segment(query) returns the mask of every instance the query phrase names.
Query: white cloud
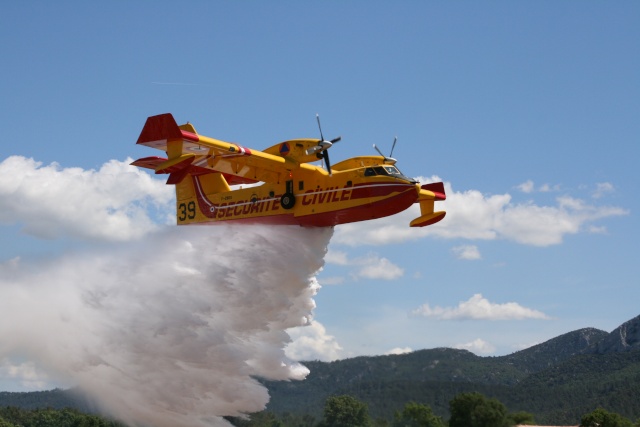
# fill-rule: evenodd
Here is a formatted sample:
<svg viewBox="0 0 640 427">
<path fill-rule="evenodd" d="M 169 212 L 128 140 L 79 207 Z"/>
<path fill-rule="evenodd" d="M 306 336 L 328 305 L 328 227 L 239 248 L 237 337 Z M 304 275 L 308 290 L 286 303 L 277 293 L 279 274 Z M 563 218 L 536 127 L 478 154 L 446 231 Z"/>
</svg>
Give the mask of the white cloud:
<svg viewBox="0 0 640 427">
<path fill-rule="evenodd" d="M 409 347 L 397 347 L 392 349 L 385 353 L 385 355 L 396 355 L 405 354 L 413 352 L 413 350 Z"/>
<path fill-rule="evenodd" d="M 309 325 L 288 329 L 287 331 L 292 340 L 285 349 L 285 354 L 293 360 L 300 361 L 309 361 L 313 360 L 332 361 L 340 358 L 343 349 L 332 335 L 327 334 L 325 327 L 320 323 L 316 321 L 312 321 Z"/>
<path fill-rule="evenodd" d="M 464 349 L 472 352 L 478 355 L 486 355 L 495 353 L 496 349 L 493 345 L 479 338 L 470 342 L 462 344 L 458 344 L 453 347 L 459 349 Z"/>
<path fill-rule="evenodd" d="M 457 307 L 442 307 L 438 306 L 432 307 L 428 304 L 425 304 L 413 311 L 413 314 L 442 320 L 511 320 L 534 319 L 550 319 L 547 315 L 539 311 L 524 307 L 517 303 L 511 302 L 500 304 L 491 302 L 485 298 L 480 294 L 475 294 L 469 300 L 460 302 Z"/>
<path fill-rule="evenodd" d="M 539 191 L 541 192 L 545 192 L 560 191 L 560 186 L 558 185 L 551 186 L 550 184 L 546 184 L 546 183 L 539 187 Z"/>
<path fill-rule="evenodd" d="M 587 229 L 589 233 L 596 234 L 607 234 L 607 230 L 606 227 L 592 226 L 591 226 Z"/>
<path fill-rule="evenodd" d="M 541 185 L 536 189 L 533 180 L 527 180 L 527 181 L 517 186 L 518 189 L 524 193 L 532 193 L 536 191 L 545 193 L 546 192 L 557 191 L 561 190 L 559 185 L 551 185 L 547 183 Z"/>
<path fill-rule="evenodd" d="M 533 192 L 534 188 L 534 184 L 532 180 L 527 180 L 527 181 L 517 186 L 518 189 L 525 193 L 529 193 Z"/>
<path fill-rule="evenodd" d="M 482 258 L 477 246 L 473 245 L 463 245 L 452 248 L 452 251 L 458 259 L 469 260 L 477 260 Z"/>
<path fill-rule="evenodd" d="M 355 260 L 360 267 L 354 274 L 358 278 L 393 280 L 400 277 L 404 274 L 404 270 L 390 261 L 386 258 L 382 258 L 374 254 L 371 254 L 366 257 Z"/>
<path fill-rule="evenodd" d="M 69 237 L 94 240 L 121 241 L 138 238 L 156 228 L 156 220 L 150 217 L 150 211 L 156 209 L 164 223 L 172 212 L 173 188 L 135 167 L 129 165 L 130 159 L 123 162 L 112 160 L 106 163 L 98 170 L 86 170 L 79 168 L 62 168 L 56 163 L 45 166 L 35 160 L 19 156 L 11 156 L 0 163 L 0 223 L 11 224 L 20 223 L 25 232 L 41 238 Z"/>
<path fill-rule="evenodd" d="M 345 279 L 344 277 L 338 276 L 331 276 L 329 277 L 323 277 L 318 281 L 323 285 L 329 285 L 327 286 L 335 285 L 339 285 L 343 283 L 344 283 Z"/>
<path fill-rule="evenodd" d="M 349 263 L 348 256 L 346 252 L 334 250 L 330 248 L 325 256 L 325 262 L 329 264 L 343 265 L 348 265 Z"/>
<path fill-rule="evenodd" d="M 0 379 L 4 378 L 16 381 L 20 384 L 20 389 L 16 391 L 34 391 L 57 387 L 59 385 L 52 382 L 48 375 L 37 368 L 35 364 L 31 361 L 17 362 L 12 361 L 7 358 L 0 360 Z M 4 390 L 8 389 L 5 385 Z"/>
<path fill-rule="evenodd" d="M 605 183 L 597 183 L 596 185 L 596 189 L 592 195 L 593 198 L 597 199 L 602 197 L 607 194 L 615 191 L 614 187 L 611 183 L 607 182 L 603 182 Z"/>
<path fill-rule="evenodd" d="M 448 200 L 436 203 L 436 209 L 447 210 L 447 216 L 440 222 L 434 225 L 422 228 L 409 228 L 409 222 L 420 215 L 419 206 L 415 204 L 405 211 L 397 215 L 376 220 L 342 225 L 336 228 L 333 243 L 355 246 L 366 244 L 377 245 L 396 243 L 422 238 L 428 236 L 449 239 L 493 240 L 500 239 L 514 241 L 521 244 L 537 246 L 548 246 L 562 243 L 565 236 L 589 230 L 590 223 L 600 219 L 628 214 L 627 210 L 618 207 L 590 205 L 581 200 L 567 196 L 558 197 L 554 206 L 540 206 L 531 202 L 513 203 L 511 194 L 485 195 L 475 189 L 462 192 L 454 192 L 450 184 L 445 183 Z"/>
<path fill-rule="evenodd" d="M 330 249 L 324 259 L 326 263 L 349 267 L 351 268 L 349 275 L 354 281 L 363 278 L 369 279 L 394 280 L 404 275 L 404 270 L 389 260 L 374 253 L 369 254 L 361 257 L 349 258 L 347 253 Z M 333 276 L 333 278 L 323 279 L 323 283 L 332 284 L 338 284 L 345 280 Z"/>
</svg>

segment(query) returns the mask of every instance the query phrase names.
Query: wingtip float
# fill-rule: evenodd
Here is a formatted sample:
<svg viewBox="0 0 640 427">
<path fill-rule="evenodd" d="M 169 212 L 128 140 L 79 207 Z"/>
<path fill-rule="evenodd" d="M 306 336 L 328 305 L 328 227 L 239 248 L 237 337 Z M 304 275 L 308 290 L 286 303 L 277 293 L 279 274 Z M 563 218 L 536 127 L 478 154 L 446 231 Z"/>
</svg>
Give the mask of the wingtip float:
<svg viewBox="0 0 640 427">
<path fill-rule="evenodd" d="M 134 161 L 132 165 L 153 170 L 158 174 L 169 174 L 167 184 L 175 185 L 177 223 L 181 225 L 233 221 L 273 224 L 294 224 L 311 227 L 324 227 L 390 216 L 405 210 L 415 203 L 420 203 L 421 215 L 410 223 L 411 228 L 431 225 L 443 219 L 446 212 L 433 210 L 435 202 L 447 199 L 442 181 L 423 185 L 401 174 L 395 166 L 396 160 L 385 156 L 359 156 L 331 165 L 328 150 L 340 137 L 326 141 L 321 132 L 321 139 L 299 139 L 282 142 L 262 151 L 200 135 L 191 124 L 178 125 L 170 113 L 148 117 L 137 143 L 164 151 L 168 157 L 147 157 Z M 327 168 L 308 164 L 322 159 Z"/>
</svg>

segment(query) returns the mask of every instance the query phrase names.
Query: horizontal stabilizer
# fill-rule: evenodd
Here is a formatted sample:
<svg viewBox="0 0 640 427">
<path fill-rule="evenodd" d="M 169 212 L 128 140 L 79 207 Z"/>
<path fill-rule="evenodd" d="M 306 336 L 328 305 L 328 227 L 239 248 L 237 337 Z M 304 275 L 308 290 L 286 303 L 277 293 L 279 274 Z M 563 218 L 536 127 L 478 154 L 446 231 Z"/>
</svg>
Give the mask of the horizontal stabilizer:
<svg viewBox="0 0 640 427">
<path fill-rule="evenodd" d="M 168 173 L 170 174 L 184 169 L 184 165 L 179 162 L 176 164 L 167 164 L 171 161 L 165 158 L 154 156 L 139 159 L 131 163 L 131 165 L 153 170 L 157 173 Z M 214 171 L 201 167 L 187 164 L 190 173 L 194 175 L 198 175 L 210 173 L 213 173 Z M 189 161 L 183 158 L 182 161 Z"/>
<path fill-rule="evenodd" d="M 153 170 L 157 173 L 171 174 L 166 184 L 174 184 L 181 181 L 187 174 L 197 176 L 216 173 L 216 171 L 191 164 L 184 165 L 180 163 L 167 166 L 168 159 L 156 156 L 153 156 L 139 159 L 131 163 L 131 165 Z M 222 174 L 226 181 L 231 185 L 250 184 L 255 183 L 258 181 L 228 174 Z"/>
<path fill-rule="evenodd" d="M 195 158 L 195 154 L 184 154 L 182 155 L 165 161 L 156 166 L 155 170 L 156 174 L 171 173 L 173 168 L 174 173 L 177 169 L 179 170 L 183 170 L 187 168 L 193 162 Z"/>
</svg>

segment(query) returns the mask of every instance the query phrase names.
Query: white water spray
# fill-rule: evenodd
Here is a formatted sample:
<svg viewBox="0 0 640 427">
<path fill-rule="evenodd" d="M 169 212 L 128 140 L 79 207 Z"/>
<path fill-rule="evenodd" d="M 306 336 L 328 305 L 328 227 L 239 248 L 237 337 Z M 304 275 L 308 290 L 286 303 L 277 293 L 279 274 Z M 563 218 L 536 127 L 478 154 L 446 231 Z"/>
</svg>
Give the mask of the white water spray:
<svg viewBox="0 0 640 427">
<path fill-rule="evenodd" d="M 314 275 L 321 268 L 332 231 L 328 229 L 306 229 L 298 227 L 226 226 L 211 227 L 172 227 L 136 243 L 120 244 L 99 252 L 71 255 L 39 265 L 13 261 L 0 266 L 0 358 L 26 358 L 34 361 L 54 379 L 78 386 L 96 401 L 105 412 L 131 425 L 178 426 L 226 425 L 221 416 L 238 416 L 263 410 L 268 400 L 268 392 L 254 377 L 280 380 L 304 378 L 309 370 L 285 357 L 283 349 L 290 339 L 285 330 L 308 322 L 314 305 L 312 297 L 318 288 Z"/>
</svg>

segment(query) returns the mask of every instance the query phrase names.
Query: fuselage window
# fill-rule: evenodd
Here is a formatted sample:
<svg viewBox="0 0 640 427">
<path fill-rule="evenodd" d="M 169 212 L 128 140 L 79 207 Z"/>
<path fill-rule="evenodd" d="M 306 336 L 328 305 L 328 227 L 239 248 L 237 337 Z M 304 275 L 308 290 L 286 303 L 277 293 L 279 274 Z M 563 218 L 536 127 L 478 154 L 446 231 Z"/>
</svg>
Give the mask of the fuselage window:
<svg viewBox="0 0 640 427">
<path fill-rule="evenodd" d="M 373 168 L 366 168 L 365 171 L 364 176 L 375 176 L 376 174 Z"/>
</svg>

